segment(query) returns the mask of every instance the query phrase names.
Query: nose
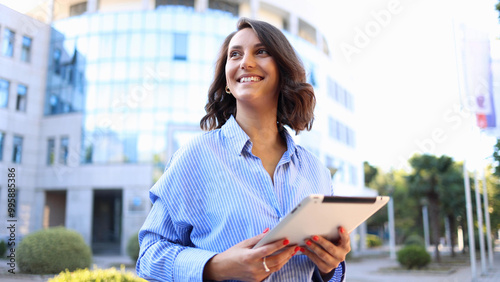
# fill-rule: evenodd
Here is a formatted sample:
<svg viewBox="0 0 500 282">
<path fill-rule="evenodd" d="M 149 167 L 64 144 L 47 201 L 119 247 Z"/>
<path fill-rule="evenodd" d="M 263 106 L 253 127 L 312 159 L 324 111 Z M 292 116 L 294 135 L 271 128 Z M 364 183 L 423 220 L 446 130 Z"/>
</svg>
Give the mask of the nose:
<svg viewBox="0 0 500 282">
<path fill-rule="evenodd" d="M 255 67 L 255 58 L 251 55 L 253 54 L 245 54 L 242 59 L 240 63 L 240 68 L 242 69 L 246 69 Z"/>
</svg>

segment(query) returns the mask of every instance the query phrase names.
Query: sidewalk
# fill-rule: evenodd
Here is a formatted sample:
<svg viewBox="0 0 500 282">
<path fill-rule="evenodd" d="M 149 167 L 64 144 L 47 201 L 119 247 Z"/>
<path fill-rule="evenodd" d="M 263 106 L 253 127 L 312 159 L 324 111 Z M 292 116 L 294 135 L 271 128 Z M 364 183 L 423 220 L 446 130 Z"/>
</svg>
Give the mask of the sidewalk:
<svg viewBox="0 0 500 282">
<path fill-rule="evenodd" d="M 467 282 L 472 281 L 472 277 L 470 265 L 470 260 L 465 260 L 463 263 L 451 266 L 449 270 L 435 271 L 399 270 L 394 270 L 400 266 L 397 261 L 391 259 L 387 256 L 368 256 L 351 262 L 347 261 L 346 268 L 346 282 L 398 282 L 402 281 L 407 282 L 415 282 L 419 281 L 434 282 Z M 481 275 L 481 264 L 479 260 L 476 263 L 476 267 L 477 277 L 476 282 L 496 282 L 500 281 L 500 252 L 495 252 L 494 257 L 494 264 L 492 269 L 489 269 L 486 275 Z"/>
</svg>

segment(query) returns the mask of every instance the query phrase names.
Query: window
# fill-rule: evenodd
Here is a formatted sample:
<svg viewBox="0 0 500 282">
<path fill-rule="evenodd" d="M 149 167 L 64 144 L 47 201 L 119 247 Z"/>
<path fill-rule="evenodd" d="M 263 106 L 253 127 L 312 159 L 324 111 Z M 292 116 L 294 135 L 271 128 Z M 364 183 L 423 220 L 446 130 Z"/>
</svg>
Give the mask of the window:
<svg viewBox="0 0 500 282">
<path fill-rule="evenodd" d="M 335 82 L 334 81 L 331 77 L 327 77 L 327 93 L 329 97 L 333 99 L 335 98 L 336 86 Z"/>
<path fill-rule="evenodd" d="M 69 149 L 69 138 L 67 137 L 62 137 L 60 140 L 60 146 L 59 159 L 59 163 L 63 164 L 67 164 Z"/>
<path fill-rule="evenodd" d="M 194 0 L 156 0 L 155 3 L 155 7 L 157 8 L 160 6 L 177 5 L 181 6 L 194 7 Z M 208 1 L 211 2 L 213 1 Z"/>
<path fill-rule="evenodd" d="M 13 144 L 12 163 L 21 163 L 22 157 L 23 138 L 23 137 L 18 136 L 14 136 L 13 143 Z"/>
<path fill-rule="evenodd" d="M 358 181 L 357 180 L 357 170 L 355 166 L 351 164 L 349 166 L 350 174 L 350 184 L 355 185 L 357 185 Z"/>
<path fill-rule="evenodd" d="M 4 145 L 5 133 L 1 132 L 0 133 L 0 161 L 4 160 L 3 159 L 3 149 Z"/>
<path fill-rule="evenodd" d="M 310 83 L 313 87 L 317 86 L 316 79 L 314 71 L 314 66 L 310 71 L 307 78 L 308 83 Z"/>
<path fill-rule="evenodd" d="M 347 145 L 348 145 L 354 148 L 355 146 L 355 134 L 354 130 L 350 129 L 352 128 L 347 127 Z"/>
<path fill-rule="evenodd" d="M 181 34 L 178 33 L 174 34 L 174 60 L 187 60 L 187 34 Z"/>
<path fill-rule="evenodd" d="M 53 138 L 49 138 L 47 144 L 47 165 L 51 165 L 54 164 L 55 158 L 55 139 Z"/>
<path fill-rule="evenodd" d="M 27 87 L 24 85 L 19 84 L 17 89 L 17 93 L 16 110 L 19 111 L 25 112 L 26 111 L 27 97 Z"/>
<path fill-rule="evenodd" d="M 6 80 L 2 79 L 0 79 L 0 108 L 7 108 L 8 106 L 9 90 L 10 86 L 10 82 Z"/>
<path fill-rule="evenodd" d="M 30 37 L 24 36 L 23 37 L 22 44 L 21 57 L 21 61 L 28 62 L 30 62 L 31 56 L 31 50 L 32 40 Z"/>
<path fill-rule="evenodd" d="M 61 70 L 61 50 L 59 49 L 55 49 L 53 55 L 53 63 L 54 73 L 59 74 L 60 74 Z"/>
<path fill-rule="evenodd" d="M 2 54 L 5 56 L 9 57 L 13 57 L 14 46 L 15 34 L 12 30 L 6 29 L 4 31 L 4 35 L 2 49 Z"/>
<path fill-rule="evenodd" d="M 316 45 L 317 40 L 316 35 L 316 29 L 308 23 L 300 19 L 299 20 L 299 26 L 298 35 L 309 42 L 314 45 Z"/>
<path fill-rule="evenodd" d="M 223 0 L 211 0 L 213 1 L 209 1 L 209 8 L 212 9 L 230 12 L 233 16 L 237 17 L 239 13 L 239 4 L 237 3 L 232 3 L 231 1 Z"/>
<path fill-rule="evenodd" d="M 70 6 L 70 17 L 75 16 L 81 15 L 87 11 L 87 2 L 80 2 L 82 3 L 75 4 Z"/>
</svg>

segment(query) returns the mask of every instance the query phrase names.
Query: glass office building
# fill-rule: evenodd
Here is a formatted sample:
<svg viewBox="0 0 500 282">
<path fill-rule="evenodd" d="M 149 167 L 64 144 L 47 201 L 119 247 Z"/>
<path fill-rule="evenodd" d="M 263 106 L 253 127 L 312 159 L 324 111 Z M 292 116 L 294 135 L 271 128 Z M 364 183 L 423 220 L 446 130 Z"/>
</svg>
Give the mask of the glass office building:
<svg viewBox="0 0 500 282">
<path fill-rule="evenodd" d="M 170 155 L 193 134 L 200 133 L 199 122 L 204 113 L 204 108 L 207 98 L 207 87 L 213 77 L 213 65 L 221 42 L 234 29 L 237 18 L 227 12 L 217 11 L 198 13 L 192 8 L 180 6 L 164 6 L 151 11 L 138 11 L 95 14 L 68 18 L 54 22 L 51 40 L 45 109 L 45 115 L 55 115 L 76 112 L 83 113 L 81 160 L 82 164 L 135 163 L 153 163 L 161 172 Z"/>
</svg>

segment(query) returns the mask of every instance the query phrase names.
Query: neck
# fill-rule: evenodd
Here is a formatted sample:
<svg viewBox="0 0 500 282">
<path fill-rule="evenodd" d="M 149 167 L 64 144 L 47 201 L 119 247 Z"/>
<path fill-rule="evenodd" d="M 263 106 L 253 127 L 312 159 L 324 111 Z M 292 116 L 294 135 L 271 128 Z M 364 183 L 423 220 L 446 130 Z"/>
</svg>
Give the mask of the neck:
<svg viewBox="0 0 500 282">
<path fill-rule="evenodd" d="M 236 115 L 236 120 L 240 126 L 250 138 L 253 144 L 260 143 L 273 143 L 281 141 L 277 125 L 276 109 L 273 111 L 247 111 L 243 108 L 238 108 Z"/>
</svg>

